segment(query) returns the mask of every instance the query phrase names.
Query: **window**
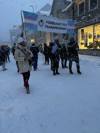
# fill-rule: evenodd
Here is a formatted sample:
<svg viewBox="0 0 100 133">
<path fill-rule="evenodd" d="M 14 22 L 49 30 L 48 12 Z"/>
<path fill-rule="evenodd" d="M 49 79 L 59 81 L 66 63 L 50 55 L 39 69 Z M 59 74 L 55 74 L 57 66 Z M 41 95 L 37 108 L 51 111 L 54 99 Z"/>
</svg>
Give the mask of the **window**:
<svg viewBox="0 0 100 133">
<path fill-rule="evenodd" d="M 80 44 L 80 48 L 83 49 L 89 49 L 87 48 L 92 49 L 100 49 L 100 22 L 99 24 L 91 25 L 78 30 L 78 43 Z"/>
<path fill-rule="evenodd" d="M 89 8 L 90 7 L 89 9 L 92 10 L 97 8 L 98 6 L 98 0 L 90 0 Z"/>
<path fill-rule="evenodd" d="M 79 4 L 78 7 L 78 16 L 84 15 L 85 9 L 85 3 L 83 2 Z"/>
</svg>

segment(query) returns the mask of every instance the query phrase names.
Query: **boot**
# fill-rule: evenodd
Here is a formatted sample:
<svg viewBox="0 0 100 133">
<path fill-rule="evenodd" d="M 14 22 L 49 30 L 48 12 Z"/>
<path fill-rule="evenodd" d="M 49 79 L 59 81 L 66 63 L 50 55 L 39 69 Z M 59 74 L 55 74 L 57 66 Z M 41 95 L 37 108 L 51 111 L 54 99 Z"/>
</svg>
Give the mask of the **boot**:
<svg viewBox="0 0 100 133">
<path fill-rule="evenodd" d="M 26 93 L 29 94 L 30 94 L 30 92 L 29 85 L 26 89 Z"/>
<path fill-rule="evenodd" d="M 77 72 L 78 74 L 82 74 L 79 69 Z"/>
<path fill-rule="evenodd" d="M 80 74 L 81 74 L 80 69 L 79 63 L 77 66 L 77 73 Z"/>
<path fill-rule="evenodd" d="M 70 74 L 73 74 L 72 70 L 69 70 Z"/>
<path fill-rule="evenodd" d="M 58 75 L 61 73 L 58 72 L 58 68 L 56 71 L 57 76 Z"/>
<path fill-rule="evenodd" d="M 26 91 L 27 95 L 28 94 L 30 93 L 28 80 L 25 80 L 24 84 Z"/>
<path fill-rule="evenodd" d="M 64 69 L 65 68 L 63 62 L 62 63 L 62 69 Z"/>
<path fill-rule="evenodd" d="M 6 71 L 7 69 L 8 68 L 3 68 L 3 71 Z"/>
<path fill-rule="evenodd" d="M 69 69 L 70 74 L 73 74 L 72 68 L 70 66 Z"/>
<path fill-rule="evenodd" d="M 56 75 L 56 73 L 57 72 L 53 71 L 53 75 Z"/>
<path fill-rule="evenodd" d="M 68 68 L 67 64 L 66 66 L 65 64 L 65 68 Z"/>
</svg>

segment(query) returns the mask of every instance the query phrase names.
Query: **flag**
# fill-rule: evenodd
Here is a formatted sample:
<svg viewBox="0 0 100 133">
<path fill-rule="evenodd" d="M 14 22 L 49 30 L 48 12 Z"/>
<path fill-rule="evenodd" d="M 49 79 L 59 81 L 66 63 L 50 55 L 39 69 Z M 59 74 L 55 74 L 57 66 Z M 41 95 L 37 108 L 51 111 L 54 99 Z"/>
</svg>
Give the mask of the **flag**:
<svg viewBox="0 0 100 133">
<path fill-rule="evenodd" d="M 25 32 L 36 32 L 37 30 L 37 23 L 38 15 L 37 14 L 25 11 L 23 11 L 23 20 L 24 28 Z"/>
</svg>

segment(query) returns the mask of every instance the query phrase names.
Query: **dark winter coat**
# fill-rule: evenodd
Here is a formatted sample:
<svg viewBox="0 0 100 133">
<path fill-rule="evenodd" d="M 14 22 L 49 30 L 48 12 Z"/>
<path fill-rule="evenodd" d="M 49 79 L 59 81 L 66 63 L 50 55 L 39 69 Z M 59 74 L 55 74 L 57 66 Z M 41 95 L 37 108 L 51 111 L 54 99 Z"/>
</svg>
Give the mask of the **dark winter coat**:
<svg viewBox="0 0 100 133">
<path fill-rule="evenodd" d="M 50 47 L 46 45 L 44 45 L 44 52 L 43 52 L 45 56 L 48 56 L 49 58 L 50 54 Z"/>
<path fill-rule="evenodd" d="M 31 46 L 30 49 L 33 55 L 33 59 L 37 59 L 38 58 L 39 48 L 38 47 L 34 45 L 35 46 Z"/>
<path fill-rule="evenodd" d="M 60 57 L 62 60 L 67 58 L 68 55 L 66 54 L 68 54 L 67 51 L 66 47 L 64 46 L 62 46 L 60 50 Z"/>
<path fill-rule="evenodd" d="M 69 42 L 67 46 L 68 54 L 68 58 L 74 60 L 75 58 L 75 60 L 79 58 L 78 56 L 78 52 L 79 48 L 76 42 L 74 40 L 73 42 Z"/>
<path fill-rule="evenodd" d="M 1 65 L 6 61 L 7 55 L 6 51 L 5 51 L 4 47 L 0 47 L 0 65 Z"/>
<path fill-rule="evenodd" d="M 60 50 L 57 44 L 54 43 L 51 48 L 51 58 L 52 58 L 52 60 L 56 60 L 58 63 L 60 58 Z M 55 45 L 57 46 L 54 48 Z M 53 50 L 54 49 L 54 50 Z"/>
</svg>

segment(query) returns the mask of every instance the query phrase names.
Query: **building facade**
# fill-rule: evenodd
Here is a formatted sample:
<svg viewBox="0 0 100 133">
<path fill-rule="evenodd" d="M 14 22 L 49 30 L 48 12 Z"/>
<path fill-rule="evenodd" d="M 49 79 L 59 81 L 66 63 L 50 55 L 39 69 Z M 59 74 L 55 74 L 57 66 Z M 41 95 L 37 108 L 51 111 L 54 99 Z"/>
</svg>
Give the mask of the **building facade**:
<svg viewBox="0 0 100 133">
<path fill-rule="evenodd" d="M 38 44 L 42 44 L 47 43 L 49 45 L 50 40 L 51 42 L 51 37 L 49 32 L 37 31 L 39 32 L 35 33 L 35 42 Z M 49 16 L 51 11 L 51 5 L 49 4 L 47 4 L 43 6 L 37 13 L 39 15 Z"/>
<path fill-rule="evenodd" d="M 63 19 L 71 18 L 72 16 L 72 12 L 70 11 L 66 14 L 67 13 L 63 10 L 67 8 L 66 7 L 70 5 L 71 1 L 67 0 L 53 0 L 52 8 L 51 13 L 52 16 Z"/>
<path fill-rule="evenodd" d="M 74 6 L 75 18 L 77 22 L 76 25 L 77 32 L 78 42 L 81 50 L 82 49 L 100 49 L 100 0 L 74 0 Z"/>
<path fill-rule="evenodd" d="M 31 45 L 32 43 L 35 43 L 36 45 L 44 44 L 44 43 L 47 43 L 48 44 L 52 40 L 50 39 L 50 33 L 49 32 L 45 32 L 45 31 L 40 31 L 37 28 L 36 29 L 34 27 L 32 27 L 34 24 L 32 25 L 32 24 L 30 24 L 30 22 L 28 23 L 29 24 L 29 26 L 26 25 L 24 27 L 25 32 L 24 32 L 25 33 L 25 38 L 26 38 L 28 45 Z M 35 18 L 33 17 L 34 15 L 35 14 L 36 16 L 38 16 L 38 18 L 36 18 L 37 20 L 34 21 L 36 22 L 36 27 L 38 25 L 38 22 L 39 20 L 38 21 L 39 17 L 41 17 L 41 16 L 49 16 L 51 11 L 51 5 L 49 4 L 44 5 L 38 12 L 34 13 L 33 15 L 32 12 L 28 12 L 26 11 L 28 15 L 31 17 L 28 17 L 28 20 L 32 21 L 33 18 Z M 31 18 L 32 16 L 33 18 Z M 24 20 L 24 21 L 26 21 Z M 25 19 L 25 18 L 24 18 Z M 35 30 L 34 29 L 35 29 Z"/>
<path fill-rule="evenodd" d="M 71 1 L 69 0 L 53 0 L 53 2 L 51 12 L 51 16 L 61 19 L 72 19 L 74 14 L 72 13 L 74 13 L 72 10 L 73 7 L 69 5 L 71 5 Z M 68 38 L 67 32 L 66 34 L 52 33 L 51 36 L 53 37 L 51 37 L 53 41 L 55 38 L 59 38 L 59 41 L 62 41 L 60 42 L 64 41 L 66 41 L 64 40 Z M 67 10 L 69 11 L 66 11 Z"/>
</svg>

